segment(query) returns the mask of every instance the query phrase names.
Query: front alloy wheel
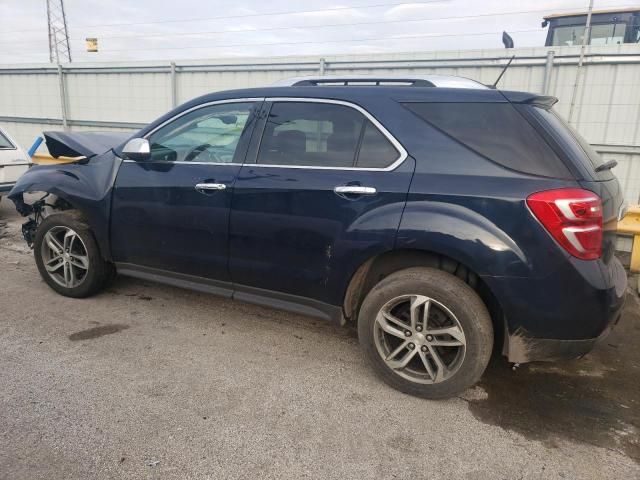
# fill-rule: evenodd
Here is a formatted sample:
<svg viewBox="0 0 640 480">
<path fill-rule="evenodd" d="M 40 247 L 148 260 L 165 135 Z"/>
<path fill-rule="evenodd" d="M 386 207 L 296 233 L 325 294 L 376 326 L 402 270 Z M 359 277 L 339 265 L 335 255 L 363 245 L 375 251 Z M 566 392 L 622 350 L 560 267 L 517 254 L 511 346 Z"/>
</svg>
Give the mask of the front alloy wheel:
<svg viewBox="0 0 640 480">
<path fill-rule="evenodd" d="M 102 257 L 93 233 L 81 214 L 73 209 L 65 211 L 53 213 L 42 220 L 36 232 L 34 244 L 34 255 L 38 269 L 43 279 L 52 289 L 65 296 L 80 298 L 89 296 L 101 290 L 113 276 L 114 272 L 113 266 Z"/>
<path fill-rule="evenodd" d="M 47 272 L 51 279 L 61 286 L 67 288 L 76 288 L 84 281 L 89 271 L 89 262 L 87 250 L 82 240 L 74 230 L 65 226 L 58 226 L 52 228 L 45 233 L 41 248 L 41 253 L 44 265 Z"/>
</svg>

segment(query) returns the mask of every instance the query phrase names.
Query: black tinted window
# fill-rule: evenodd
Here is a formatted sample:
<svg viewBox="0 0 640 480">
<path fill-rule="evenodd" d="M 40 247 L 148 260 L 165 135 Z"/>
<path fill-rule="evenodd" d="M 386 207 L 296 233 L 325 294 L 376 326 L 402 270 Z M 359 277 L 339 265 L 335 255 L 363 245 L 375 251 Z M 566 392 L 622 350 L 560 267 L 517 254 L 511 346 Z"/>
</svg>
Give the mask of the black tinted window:
<svg viewBox="0 0 640 480">
<path fill-rule="evenodd" d="M 351 167 L 354 163 L 361 130 L 365 119 L 358 111 L 346 106 L 333 104 L 305 102 L 275 102 L 271 108 L 258 155 L 258 163 L 276 165 L 291 165 L 341 167 Z"/>
<path fill-rule="evenodd" d="M 396 149 L 377 127 L 367 120 L 362 140 L 362 143 L 359 152 L 356 166 L 363 168 L 384 168 L 390 165 L 399 158 L 399 153 Z"/>
<path fill-rule="evenodd" d="M 548 127 L 557 135 L 561 137 L 566 148 L 570 150 L 571 157 L 576 161 L 581 162 L 590 172 L 595 173 L 595 169 L 604 163 L 602 158 L 580 134 L 567 123 L 554 111 L 541 108 L 535 108 L 535 112 Z M 599 172 L 599 176 L 611 177 L 612 175 L 608 169 L 603 172 Z"/>
<path fill-rule="evenodd" d="M 505 167 L 522 172 L 537 175 L 566 178 L 571 176 L 566 167 L 543 138 L 519 112 L 509 103 L 409 103 L 404 105 L 429 123 L 469 148 L 489 159 Z"/>
</svg>

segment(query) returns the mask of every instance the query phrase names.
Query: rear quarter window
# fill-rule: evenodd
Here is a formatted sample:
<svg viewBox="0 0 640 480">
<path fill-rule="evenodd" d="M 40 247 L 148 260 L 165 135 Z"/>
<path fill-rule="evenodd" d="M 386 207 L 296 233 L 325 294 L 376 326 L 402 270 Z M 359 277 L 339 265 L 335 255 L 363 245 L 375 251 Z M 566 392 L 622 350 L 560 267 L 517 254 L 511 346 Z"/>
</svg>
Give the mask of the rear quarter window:
<svg viewBox="0 0 640 480">
<path fill-rule="evenodd" d="M 502 166 L 515 171 L 540 176 L 559 178 L 572 178 L 571 174 L 565 165 L 535 128 L 509 103 L 407 103 L 403 105 L 423 120 L 473 151 Z"/>
</svg>

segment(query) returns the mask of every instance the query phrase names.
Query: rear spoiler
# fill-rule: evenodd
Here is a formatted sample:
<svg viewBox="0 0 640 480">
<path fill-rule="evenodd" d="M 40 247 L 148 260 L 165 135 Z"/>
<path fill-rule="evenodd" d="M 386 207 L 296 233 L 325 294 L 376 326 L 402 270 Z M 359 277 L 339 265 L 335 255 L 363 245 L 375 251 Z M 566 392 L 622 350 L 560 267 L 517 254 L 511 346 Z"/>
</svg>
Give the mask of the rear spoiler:
<svg viewBox="0 0 640 480">
<path fill-rule="evenodd" d="M 531 93 L 510 91 L 500 91 L 509 102 L 514 103 L 532 104 L 547 109 L 549 109 L 558 102 L 557 98 L 553 96 L 539 95 Z"/>
<path fill-rule="evenodd" d="M 70 132 L 51 131 L 43 133 L 48 150 L 52 157 L 57 158 L 62 156 L 67 157 L 83 157 L 88 158 L 103 153 L 124 143 L 131 135 L 131 133 L 125 132 Z"/>
</svg>

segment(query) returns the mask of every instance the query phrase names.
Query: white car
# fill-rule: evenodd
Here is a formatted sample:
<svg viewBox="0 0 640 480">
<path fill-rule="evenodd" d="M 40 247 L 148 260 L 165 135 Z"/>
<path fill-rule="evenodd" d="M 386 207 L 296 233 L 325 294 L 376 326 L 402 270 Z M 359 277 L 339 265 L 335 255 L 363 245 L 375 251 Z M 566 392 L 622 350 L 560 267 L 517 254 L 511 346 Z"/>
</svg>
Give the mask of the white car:
<svg viewBox="0 0 640 480">
<path fill-rule="evenodd" d="M 25 151 L 0 127 L 0 198 L 11 190 L 20 176 L 27 171 L 31 163 L 30 159 Z"/>
</svg>

